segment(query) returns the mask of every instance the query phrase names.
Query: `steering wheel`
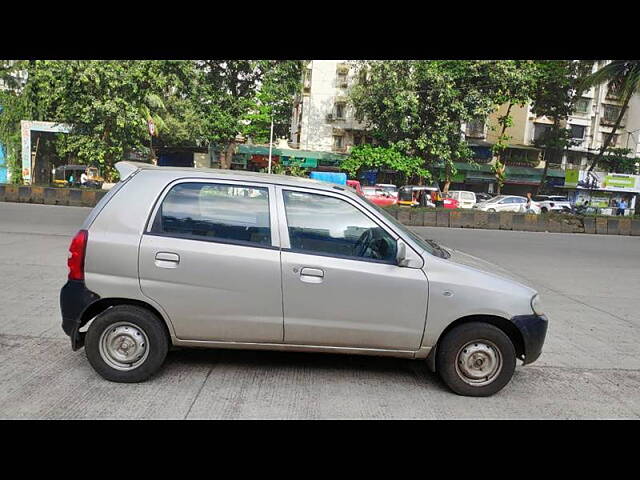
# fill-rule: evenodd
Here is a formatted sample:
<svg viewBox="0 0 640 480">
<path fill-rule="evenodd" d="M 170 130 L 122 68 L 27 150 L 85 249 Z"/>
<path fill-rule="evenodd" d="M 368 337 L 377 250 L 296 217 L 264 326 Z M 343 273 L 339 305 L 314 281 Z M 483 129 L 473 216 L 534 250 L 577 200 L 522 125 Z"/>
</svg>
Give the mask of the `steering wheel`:
<svg viewBox="0 0 640 480">
<path fill-rule="evenodd" d="M 360 237 L 356 243 L 354 247 L 354 255 L 359 257 L 363 257 L 365 253 L 369 246 L 369 244 L 373 239 L 373 229 L 367 229 Z"/>
</svg>

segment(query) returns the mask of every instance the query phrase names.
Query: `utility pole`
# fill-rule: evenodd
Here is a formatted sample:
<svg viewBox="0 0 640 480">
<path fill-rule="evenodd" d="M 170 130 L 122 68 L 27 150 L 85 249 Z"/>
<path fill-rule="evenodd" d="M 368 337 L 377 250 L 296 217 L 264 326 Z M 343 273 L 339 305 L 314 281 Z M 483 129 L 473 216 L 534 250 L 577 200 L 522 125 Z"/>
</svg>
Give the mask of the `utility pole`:
<svg viewBox="0 0 640 480">
<path fill-rule="evenodd" d="M 274 124 L 273 121 L 273 115 L 271 120 L 270 139 L 269 151 L 268 164 L 268 173 L 271 174 L 272 172 L 272 155 L 273 135 Z"/>
</svg>

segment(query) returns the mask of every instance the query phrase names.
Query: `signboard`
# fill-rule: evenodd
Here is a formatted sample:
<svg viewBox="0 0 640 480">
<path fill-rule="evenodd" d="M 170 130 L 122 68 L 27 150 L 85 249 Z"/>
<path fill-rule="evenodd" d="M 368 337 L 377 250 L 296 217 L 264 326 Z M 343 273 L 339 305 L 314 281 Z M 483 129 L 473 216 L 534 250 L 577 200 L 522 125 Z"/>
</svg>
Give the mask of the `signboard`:
<svg viewBox="0 0 640 480">
<path fill-rule="evenodd" d="M 631 192 L 640 193 L 640 176 L 636 175 L 612 173 L 608 174 L 601 172 L 590 172 L 583 170 L 565 170 L 565 179 L 564 186 L 580 189 L 610 191 Z"/>
<path fill-rule="evenodd" d="M 147 123 L 148 123 L 148 130 L 151 136 L 155 136 L 156 133 L 155 124 L 152 119 L 149 119 Z"/>
</svg>

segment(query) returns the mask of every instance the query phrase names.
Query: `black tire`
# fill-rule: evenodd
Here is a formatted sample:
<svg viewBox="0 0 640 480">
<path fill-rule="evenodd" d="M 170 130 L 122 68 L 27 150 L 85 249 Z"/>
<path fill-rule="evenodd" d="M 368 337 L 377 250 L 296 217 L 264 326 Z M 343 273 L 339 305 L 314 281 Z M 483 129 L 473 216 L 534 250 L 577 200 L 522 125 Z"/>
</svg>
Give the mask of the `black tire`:
<svg viewBox="0 0 640 480">
<path fill-rule="evenodd" d="M 119 305 L 108 309 L 93 320 L 87 333 L 85 341 L 85 349 L 88 360 L 97 373 L 107 380 L 115 382 L 128 383 L 135 383 L 145 381 L 160 369 L 166 357 L 169 346 L 169 339 L 165 328 L 154 314 L 144 308 L 130 305 Z M 148 340 L 146 347 L 148 353 L 145 359 L 133 369 L 125 371 L 115 368 L 105 361 L 100 351 L 100 344 L 103 332 L 119 322 L 126 322 L 141 330 Z"/>
<path fill-rule="evenodd" d="M 439 341 L 436 352 L 436 371 L 451 390 L 460 395 L 478 397 L 492 396 L 508 384 L 514 372 L 516 363 L 516 352 L 513 344 L 507 335 L 497 327 L 483 322 L 471 322 L 456 327 L 450 331 Z M 464 375 L 456 365 L 459 360 L 458 355 L 465 346 L 472 347 L 477 340 L 481 346 L 486 344 L 482 343 L 488 341 L 498 350 L 501 361 L 501 368 L 489 382 L 484 384 L 469 384 L 473 379 L 464 380 Z"/>
</svg>

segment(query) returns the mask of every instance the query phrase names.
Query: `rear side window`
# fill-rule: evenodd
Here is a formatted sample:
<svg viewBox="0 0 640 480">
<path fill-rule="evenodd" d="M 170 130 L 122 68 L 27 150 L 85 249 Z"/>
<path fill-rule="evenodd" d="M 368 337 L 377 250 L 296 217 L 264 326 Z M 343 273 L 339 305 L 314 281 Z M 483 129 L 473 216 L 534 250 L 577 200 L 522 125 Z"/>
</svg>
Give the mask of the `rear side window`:
<svg viewBox="0 0 640 480">
<path fill-rule="evenodd" d="M 167 236 L 252 245 L 271 245 L 271 239 L 268 189 L 259 187 L 202 183 L 194 183 L 176 184 L 164 198 L 154 220 L 151 232 Z"/>
</svg>

